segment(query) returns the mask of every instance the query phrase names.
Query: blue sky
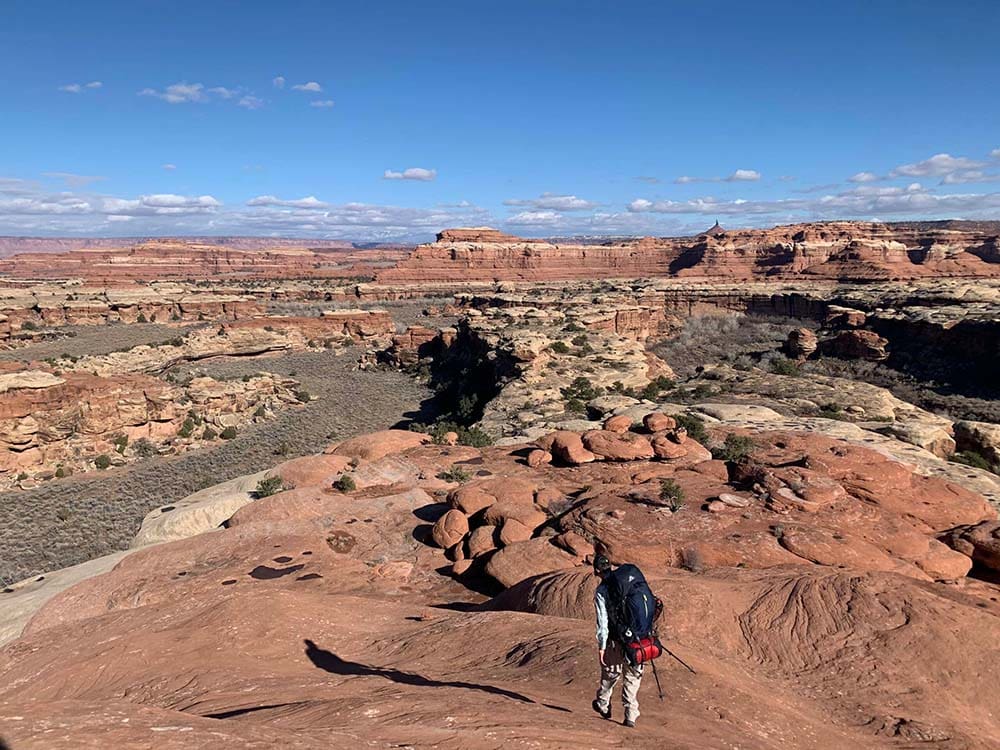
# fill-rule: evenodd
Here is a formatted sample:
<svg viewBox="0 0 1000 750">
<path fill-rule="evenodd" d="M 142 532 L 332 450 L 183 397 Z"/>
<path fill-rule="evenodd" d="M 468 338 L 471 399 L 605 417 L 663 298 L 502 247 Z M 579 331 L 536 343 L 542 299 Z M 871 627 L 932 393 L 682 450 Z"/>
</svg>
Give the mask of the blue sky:
<svg viewBox="0 0 1000 750">
<path fill-rule="evenodd" d="M 674 234 L 700 230 L 718 219 L 726 226 L 762 226 L 813 219 L 1000 218 L 1000 58 L 995 51 L 1000 5 L 996 0 L 789 2 L 596 2 L 563 0 L 523 2 L 257 2 L 250 0 L 103 0 L 96 2 L 0 0 L 0 234 L 53 235 L 238 234 L 420 240 L 447 226 L 488 224 L 525 235 L 590 234 Z"/>
</svg>

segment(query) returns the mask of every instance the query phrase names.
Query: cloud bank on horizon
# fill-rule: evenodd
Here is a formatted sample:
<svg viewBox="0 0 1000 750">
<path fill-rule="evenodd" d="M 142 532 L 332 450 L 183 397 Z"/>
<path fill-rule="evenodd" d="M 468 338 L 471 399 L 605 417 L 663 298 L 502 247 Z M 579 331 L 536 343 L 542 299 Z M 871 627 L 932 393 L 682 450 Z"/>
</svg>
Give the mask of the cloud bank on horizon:
<svg viewBox="0 0 1000 750">
<path fill-rule="evenodd" d="M 0 159 L 0 234 L 50 235 L 249 234 L 377 240 L 424 240 L 447 226 L 488 225 L 529 236 L 683 234 L 702 230 L 717 219 L 732 228 L 817 220 L 1000 219 L 1000 100 L 983 96 L 1000 73 L 988 43 L 1000 10 L 923 8 L 750 8 L 733 0 L 724 13 L 644 1 L 635 15 L 595 7 L 568 17 L 557 9 L 511 0 L 536 18 L 530 32 L 517 23 L 516 8 L 458 13 L 389 1 L 385 13 L 321 6 L 309 18 L 289 19 L 276 34 L 269 9 L 252 3 L 241 5 L 240 33 L 228 33 L 214 9 L 191 6 L 189 16 L 112 0 L 98 8 L 78 8 L 56 18 L 34 3 L 14 5 L 12 28 L 44 28 L 56 43 L 45 60 L 30 56 L 32 39 L 14 30 L 0 49 L 0 64 L 14 73 L 0 83 L 9 141 L 19 146 Z M 953 109 L 935 107 L 927 92 L 945 88 L 957 99 L 977 96 L 976 115 L 956 118 Z M 582 41 L 599 36 L 606 46 L 599 71 L 579 62 Z M 115 38 L 115 59 L 96 59 L 90 52 L 105 33 Z M 808 49 L 791 48 L 781 42 L 803 26 L 812 29 Z M 711 19 L 716 52 L 707 57 L 698 36 Z M 433 54 L 413 56 L 412 38 L 432 38 Z M 936 45 L 933 59 L 908 54 L 923 43 Z M 503 66 L 490 51 L 491 42 L 505 49 Z M 671 45 L 659 44 L 661 28 L 672 28 Z M 842 56 L 845 38 L 855 44 L 857 55 Z M 838 55 L 836 70 L 822 62 Z"/>
</svg>

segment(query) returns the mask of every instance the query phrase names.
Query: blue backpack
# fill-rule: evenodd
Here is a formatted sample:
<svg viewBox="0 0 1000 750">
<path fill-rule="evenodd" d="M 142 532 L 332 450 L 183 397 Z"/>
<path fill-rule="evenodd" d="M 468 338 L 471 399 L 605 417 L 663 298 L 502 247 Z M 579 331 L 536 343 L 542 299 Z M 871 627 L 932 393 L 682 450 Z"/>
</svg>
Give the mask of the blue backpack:
<svg viewBox="0 0 1000 750">
<path fill-rule="evenodd" d="M 609 596 L 608 609 L 611 632 L 623 648 L 627 657 L 632 664 L 640 664 L 660 656 L 661 647 L 656 635 L 655 622 L 662 608 L 662 602 L 654 596 L 639 568 L 631 564 L 623 564 L 612 572 L 605 581 Z"/>
</svg>

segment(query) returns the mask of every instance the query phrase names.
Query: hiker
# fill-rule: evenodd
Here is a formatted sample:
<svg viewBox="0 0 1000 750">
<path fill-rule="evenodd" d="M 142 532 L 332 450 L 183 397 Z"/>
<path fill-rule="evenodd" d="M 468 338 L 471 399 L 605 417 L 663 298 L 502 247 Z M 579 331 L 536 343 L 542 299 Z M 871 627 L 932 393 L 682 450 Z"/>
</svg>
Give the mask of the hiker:
<svg viewBox="0 0 1000 750">
<path fill-rule="evenodd" d="M 632 565 L 622 565 L 615 571 L 606 555 L 597 554 L 593 563 L 594 575 L 602 579 L 595 593 L 598 650 L 601 667 L 601 677 L 596 697 L 592 704 L 594 710 L 605 719 L 611 719 L 611 698 L 615 685 L 622 679 L 622 698 L 625 715 L 623 725 L 633 728 L 639 715 L 638 697 L 643 671 L 643 663 L 659 655 L 660 647 L 653 631 L 653 625 L 660 603 L 652 594 L 638 568 Z"/>
</svg>

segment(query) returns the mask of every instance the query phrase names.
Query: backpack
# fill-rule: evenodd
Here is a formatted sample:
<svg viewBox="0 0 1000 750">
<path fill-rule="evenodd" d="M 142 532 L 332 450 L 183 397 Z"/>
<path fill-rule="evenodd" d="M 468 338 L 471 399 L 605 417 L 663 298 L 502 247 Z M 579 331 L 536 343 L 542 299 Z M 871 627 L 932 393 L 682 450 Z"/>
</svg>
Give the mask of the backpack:
<svg viewBox="0 0 1000 750">
<path fill-rule="evenodd" d="M 662 609 L 662 602 L 654 596 L 639 568 L 629 563 L 620 566 L 609 575 L 605 582 L 609 597 L 608 610 L 611 631 L 616 641 L 621 645 L 630 664 L 639 665 L 656 658 L 663 652 L 655 630 L 655 622 Z"/>
</svg>

